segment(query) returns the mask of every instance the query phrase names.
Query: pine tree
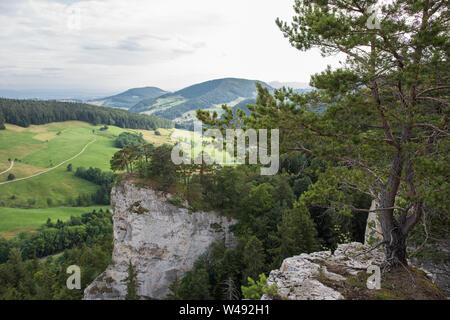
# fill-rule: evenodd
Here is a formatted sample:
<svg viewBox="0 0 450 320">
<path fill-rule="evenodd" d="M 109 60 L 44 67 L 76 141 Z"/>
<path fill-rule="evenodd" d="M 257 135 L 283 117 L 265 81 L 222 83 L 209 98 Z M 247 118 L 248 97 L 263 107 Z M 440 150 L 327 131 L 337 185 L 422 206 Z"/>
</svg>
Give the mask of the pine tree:
<svg viewBox="0 0 450 320">
<path fill-rule="evenodd" d="M 130 259 L 127 271 L 128 272 L 128 276 L 123 280 L 122 281 L 126 283 L 127 289 L 127 293 L 125 297 L 126 300 L 137 300 L 140 298 L 137 294 L 137 274 L 135 268 L 132 263 Z"/>
<path fill-rule="evenodd" d="M 223 292 L 225 300 L 239 300 L 240 295 L 239 291 L 236 287 L 233 279 L 231 278 L 229 278 L 224 281 L 224 287 Z"/>
<path fill-rule="evenodd" d="M 310 216 L 308 209 L 304 206 L 298 204 L 295 208 L 287 210 L 283 213 L 282 221 L 278 227 L 278 235 L 280 246 L 274 250 L 273 250 L 276 255 L 275 264 L 278 265 L 286 258 L 294 255 L 298 255 L 302 253 L 307 253 L 315 251 L 318 247 L 317 242 L 317 233 L 314 222 Z"/>
<path fill-rule="evenodd" d="M 182 300 L 182 298 L 180 295 L 180 289 L 182 284 L 177 274 L 176 277 L 169 286 L 170 293 L 168 294 L 167 299 L 170 300 Z"/>
<path fill-rule="evenodd" d="M 257 278 L 264 271 L 265 267 L 265 256 L 263 244 L 256 236 L 251 236 L 247 242 L 244 248 L 243 253 L 243 261 L 245 266 L 245 270 L 243 272 L 243 279 L 245 283 L 249 276 L 252 278 Z"/>
<path fill-rule="evenodd" d="M 295 15 L 291 24 L 278 20 L 277 24 L 292 46 L 303 52 L 317 47 L 325 55 L 341 54 L 347 58 L 338 69 L 328 68 L 321 73 L 312 76 L 310 84 L 317 90 L 304 94 L 297 94 L 287 89 L 277 90 L 273 94 L 258 84 L 258 97 L 255 105 L 248 107 L 252 115 L 237 111 L 239 119 L 235 119 L 230 109 L 225 107 L 225 120 L 200 109 L 196 116 L 205 123 L 224 129 L 234 123 L 243 123 L 245 128 L 280 129 L 281 150 L 297 150 L 327 162 L 328 168 L 299 200 L 305 204 L 331 208 L 342 213 L 357 212 L 369 212 L 368 208 L 354 208 L 349 194 L 356 190 L 371 197 L 378 206 L 374 209 L 379 214 L 385 248 L 387 266 L 407 265 L 406 241 L 409 233 L 427 214 L 449 213 L 447 200 L 450 196 L 449 171 L 449 93 L 448 76 L 450 69 L 448 34 L 449 2 L 442 0 L 396 0 L 382 6 L 382 21 L 374 28 L 370 22 L 370 7 L 378 1 L 330 0 L 300 0 L 295 2 Z"/>
</svg>

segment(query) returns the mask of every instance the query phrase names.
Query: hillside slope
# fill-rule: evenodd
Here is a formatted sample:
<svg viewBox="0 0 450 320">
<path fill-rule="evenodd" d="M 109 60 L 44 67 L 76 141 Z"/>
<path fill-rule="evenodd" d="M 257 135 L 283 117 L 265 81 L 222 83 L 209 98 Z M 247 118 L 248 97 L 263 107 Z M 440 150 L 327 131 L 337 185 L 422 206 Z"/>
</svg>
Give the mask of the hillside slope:
<svg viewBox="0 0 450 320">
<path fill-rule="evenodd" d="M 143 87 L 141 88 L 133 88 L 119 94 L 113 96 L 92 100 L 88 102 L 100 106 L 104 106 L 108 107 L 128 109 L 141 101 L 145 99 L 150 99 L 160 97 L 168 92 L 156 87 Z"/>
<path fill-rule="evenodd" d="M 131 108 L 130 111 L 149 114 L 179 121 L 187 121 L 192 119 L 195 115 L 195 109 L 211 109 L 221 111 L 221 104 L 227 104 L 231 107 L 247 99 L 254 99 L 257 94 L 256 83 L 259 82 L 264 86 L 272 89 L 269 85 L 261 81 L 231 78 L 224 78 L 205 82 L 193 85 L 173 93 L 166 94 L 157 98 L 143 100 Z"/>
</svg>

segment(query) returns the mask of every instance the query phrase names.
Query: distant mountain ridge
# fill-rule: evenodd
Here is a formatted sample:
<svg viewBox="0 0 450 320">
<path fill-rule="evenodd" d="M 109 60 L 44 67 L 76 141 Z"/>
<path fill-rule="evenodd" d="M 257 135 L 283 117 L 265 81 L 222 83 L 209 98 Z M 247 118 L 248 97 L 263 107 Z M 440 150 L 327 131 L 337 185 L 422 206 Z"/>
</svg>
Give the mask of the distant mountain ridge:
<svg viewBox="0 0 450 320">
<path fill-rule="evenodd" d="M 162 117 L 180 122 L 191 120 L 195 115 L 195 110 L 200 109 L 217 109 L 219 112 L 222 104 L 227 104 L 232 107 L 247 99 L 255 99 L 257 95 L 256 83 L 259 83 L 273 91 L 271 86 L 264 82 L 256 80 L 252 80 L 233 78 L 225 78 L 221 79 L 212 80 L 193 85 L 172 93 L 168 93 L 158 97 L 142 100 L 129 110 L 138 113 L 144 113 Z"/>
<path fill-rule="evenodd" d="M 156 87 L 143 87 L 141 88 L 133 88 L 119 94 L 113 96 L 92 100 L 88 102 L 95 105 L 117 108 L 128 109 L 144 99 L 155 98 L 163 95 L 168 92 Z"/>
</svg>

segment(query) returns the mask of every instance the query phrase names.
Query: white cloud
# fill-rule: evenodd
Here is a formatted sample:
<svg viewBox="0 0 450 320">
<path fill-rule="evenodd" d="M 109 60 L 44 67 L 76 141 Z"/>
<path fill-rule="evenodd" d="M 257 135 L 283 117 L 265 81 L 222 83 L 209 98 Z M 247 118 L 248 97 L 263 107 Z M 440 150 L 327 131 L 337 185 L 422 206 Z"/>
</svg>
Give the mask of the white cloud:
<svg viewBox="0 0 450 320">
<path fill-rule="evenodd" d="M 101 0 L 83 1 L 17 0 L 0 3 L 0 71 L 0 88 L 16 89 L 37 88 L 62 88 L 118 90 L 139 86 L 152 85 L 171 90 L 200 81 L 229 76 L 264 80 L 299 81 L 307 82 L 311 74 L 322 70 L 327 64 L 335 60 L 323 60 L 318 52 L 301 53 L 292 48 L 273 22 L 278 17 L 289 19 L 293 12 L 293 0 L 190 0 Z"/>
</svg>

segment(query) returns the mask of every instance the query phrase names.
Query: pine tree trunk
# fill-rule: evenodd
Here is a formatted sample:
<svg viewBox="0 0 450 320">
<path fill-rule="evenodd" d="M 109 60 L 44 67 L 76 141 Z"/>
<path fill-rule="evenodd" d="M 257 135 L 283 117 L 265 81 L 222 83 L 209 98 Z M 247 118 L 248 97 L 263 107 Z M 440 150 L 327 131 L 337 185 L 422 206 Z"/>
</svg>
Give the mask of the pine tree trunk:
<svg viewBox="0 0 450 320">
<path fill-rule="evenodd" d="M 407 264 L 406 237 L 402 232 L 400 228 L 396 228 L 391 232 L 390 239 L 389 243 L 386 244 L 386 258 L 388 266 L 396 266 L 401 265 L 406 266 Z"/>
</svg>

